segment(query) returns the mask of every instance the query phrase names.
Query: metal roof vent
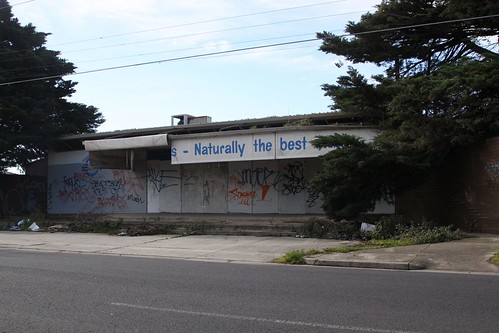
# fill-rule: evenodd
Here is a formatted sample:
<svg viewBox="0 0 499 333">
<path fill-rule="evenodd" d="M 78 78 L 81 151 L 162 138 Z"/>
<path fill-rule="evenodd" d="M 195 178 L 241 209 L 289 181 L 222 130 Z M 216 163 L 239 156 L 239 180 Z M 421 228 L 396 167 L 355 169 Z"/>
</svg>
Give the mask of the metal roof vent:
<svg viewBox="0 0 499 333">
<path fill-rule="evenodd" d="M 212 122 L 212 118 L 208 116 L 194 116 L 187 114 L 181 114 L 179 115 L 173 115 L 171 118 L 171 126 L 177 126 L 193 124 L 205 124 L 210 123 Z"/>
</svg>

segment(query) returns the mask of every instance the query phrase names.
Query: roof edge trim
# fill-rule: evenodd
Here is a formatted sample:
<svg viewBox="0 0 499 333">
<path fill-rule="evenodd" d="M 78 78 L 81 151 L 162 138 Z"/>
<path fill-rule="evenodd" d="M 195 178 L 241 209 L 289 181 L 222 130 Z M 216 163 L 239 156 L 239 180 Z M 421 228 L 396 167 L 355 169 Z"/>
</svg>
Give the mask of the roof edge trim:
<svg viewBox="0 0 499 333">
<path fill-rule="evenodd" d="M 97 151 L 110 150 L 131 149 L 139 148 L 158 147 L 168 147 L 168 141 L 167 134 L 156 134 L 158 135 L 137 136 L 133 137 L 110 139 L 92 140 L 88 140 L 82 141 L 86 151 Z"/>
</svg>

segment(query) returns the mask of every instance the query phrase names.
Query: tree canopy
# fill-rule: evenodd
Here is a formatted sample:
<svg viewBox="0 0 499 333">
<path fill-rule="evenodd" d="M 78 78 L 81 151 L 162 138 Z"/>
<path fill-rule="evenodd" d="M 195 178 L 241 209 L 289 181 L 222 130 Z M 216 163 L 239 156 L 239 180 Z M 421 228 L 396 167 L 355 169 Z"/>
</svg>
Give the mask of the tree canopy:
<svg viewBox="0 0 499 333">
<path fill-rule="evenodd" d="M 475 2 L 460 0 L 387 0 L 381 2 L 374 12 L 363 15 L 359 23 L 349 22 L 346 28 L 347 35 L 339 36 L 326 32 L 319 33 L 317 37 L 323 40 L 322 52 L 340 55 L 353 64 L 370 63 L 383 69 L 383 74 L 367 78 L 351 65 L 346 74 L 338 78 L 336 84 L 323 84 L 324 94 L 332 99 L 331 110 L 346 112 L 363 112 L 367 120 L 377 127 L 379 132 L 372 142 L 365 142 L 358 138 L 339 135 L 318 138 L 314 143 L 317 147 L 336 147 L 336 149 L 324 155 L 325 167 L 312 183 L 324 197 L 324 208 L 331 218 L 350 218 L 372 209 L 379 198 L 388 200 L 424 181 L 429 172 L 437 167 L 452 151 L 499 134 L 499 60 L 497 38 L 499 31 L 499 3 L 494 0 Z"/>
<path fill-rule="evenodd" d="M 96 107 L 73 102 L 67 100 L 75 91 L 76 82 L 66 80 L 62 77 L 75 72 L 75 65 L 61 58 L 58 51 L 48 50 L 45 46 L 47 33 L 37 32 L 35 27 L 30 24 L 22 26 L 12 13 L 11 7 L 6 0 L 0 0 L 0 172 L 8 167 L 18 166 L 25 168 L 29 163 L 45 156 L 48 146 L 53 139 L 61 135 L 88 132 L 95 132 L 96 128 L 105 121 L 103 117 Z"/>
</svg>

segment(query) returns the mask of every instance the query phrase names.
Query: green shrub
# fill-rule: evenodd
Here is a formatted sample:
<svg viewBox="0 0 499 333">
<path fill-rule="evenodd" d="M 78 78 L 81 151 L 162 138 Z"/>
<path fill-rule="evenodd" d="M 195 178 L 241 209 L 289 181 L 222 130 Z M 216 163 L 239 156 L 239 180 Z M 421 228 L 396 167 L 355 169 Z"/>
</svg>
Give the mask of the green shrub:
<svg viewBox="0 0 499 333">
<path fill-rule="evenodd" d="M 393 216 L 380 219 L 376 225 L 376 229 L 370 235 L 373 241 L 388 240 L 400 240 L 406 242 L 402 245 L 419 244 L 443 242 L 460 239 L 460 235 L 459 230 L 453 230 L 453 226 L 434 226 L 432 222 L 424 218 L 419 222 L 408 221 L 406 218 L 399 216 Z"/>
<path fill-rule="evenodd" d="M 407 228 L 405 232 L 398 237 L 404 239 L 411 239 L 414 244 L 421 244 L 432 243 L 445 242 L 460 239 L 459 230 L 453 230 L 451 226 L 443 226 L 433 227 L 426 225 L 415 225 Z"/>
<path fill-rule="evenodd" d="M 390 239 L 395 237 L 403 232 L 407 227 L 410 223 L 405 217 L 397 215 L 392 215 L 394 216 L 389 216 L 383 217 L 376 223 L 376 227 L 374 231 L 370 233 L 370 238 L 380 240 L 386 239 Z"/>
</svg>

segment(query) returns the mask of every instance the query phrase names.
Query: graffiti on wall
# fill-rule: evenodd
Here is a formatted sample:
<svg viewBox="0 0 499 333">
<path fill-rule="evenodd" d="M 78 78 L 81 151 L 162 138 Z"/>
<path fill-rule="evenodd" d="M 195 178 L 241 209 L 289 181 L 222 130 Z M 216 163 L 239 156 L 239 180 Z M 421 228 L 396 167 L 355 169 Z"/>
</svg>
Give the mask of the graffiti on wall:
<svg viewBox="0 0 499 333">
<path fill-rule="evenodd" d="M 44 204 L 46 196 L 46 181 L 44 177 L 18 176 L 2 175 L 0 185 L 0 216 L 6 216 L 19 215 L 28 212 L 34 212 L 37 210 L 45 211 L 45 206 Z"/>
<path fill-rule="evenodd" d="M 497 163 L 489 163 L 485 166 L 485 170 L 489 176 L 489 180 L 487 181 L 489 189 L 494 192 L 499 192 L 499 185 L 497 181 L 499 178 L 499 164 Z"/>
<path fill-rule="evenodd" d="M 264 201 L 268 200 L 267 195 L 270 185 L 264 185 L 257 188 L 253 190 L 249 190 L 245 189 L 244 184 L 238 183 L 237 177 L 229 176 L 229 188 L 227 192 L 226 199 L 227 202 L 235 202 L 242 205 L 249 206 L 254 205 L 256 201 Z"/>
<path fill-rule="evenodd" d="M 310 207 L 315 207 L 319 202 L 319 200 L 320 196 L 318 192 L 309 187 L 307 189 L 307 195 L 308 193 L 306 200 L 307 207 L 312 208 Z"/>
<path fill-rule="evenodd" d="M 245 168 L 237 171 L 235 174 L 229 175 L 228 189 L 226 199 L 229 202 L 234 202 L 248 206 L 254 205 L 261 201 L 268 201 L 272 199 L 268 195 L 270 189 L 274 189 L 284 196 L 296 195 L 305 191 L 307 198 L 306 200 L 308 207 L 313 207 L 318 203 L 319 195 L 312 190 L 305 176 L 303 162 L 296 161 L 285 165 L 282 171 L 276 170 L 266 167 Z"/>
<path fill-rule="evenodd" d="M 138 179 L 135 178 L 131 172 L 120 170 L 112 170 L 112 179 L 102 178 L 98 177 L 98 174 L 90 175 L 87 173 L 75 173 L 71 176 L 63 176 L 62 181 L 62 188 L 59 188 L 56 194 L 59 200 L 64 203 L 71 202 L 79 202 L 92 203 L 96 204 L 97 208 L 123 209 L 128 207 L 128 201 L 144 203 L 142 195 L 138 190 L 143 191 L 143 187 Z M 53 193 L 49 193 L 49 197 L 53 197 Z"/>
<path fill-rule="evenodd" d="M 179 186 L 180 184 L 181 178 L 179 174 L 178 170 L 158 170 L 154 168 L 149 168 L 147 171 L 146 176 L 148 183 L 151 185 L 155 192 L 160 192 L 164 189 L 171 187 Z"/>
<path fill-rule="evenodd" d="M 296 162 L 291 164 L 287 164 L 284 168 L 285 172 L 279 173 L 274 185 L 274 187 L 279 185 L 282 188 L 280 192 L 284 195 L 295 195 L 307 189 L 309 183 L 305 180 L 304 173 L 304 168 L 302 162 Z"/>
<path fill-rule="evenodd" d="M 136 176 L 134 172 L 127 170 L 111 170 L 91 169 L 88 165 L 88 157 L 82 161 L 78 168 L 73 168 L 71 172 L 62 172 L 57 174 L 48 185 L 47 203 L 49 212 L 83 212 L 100 211 L 104 212 L 125 211 L 131 206 L 141 205 L 145 205 L 145 188 L 140 179 Z"/>
</svg>

